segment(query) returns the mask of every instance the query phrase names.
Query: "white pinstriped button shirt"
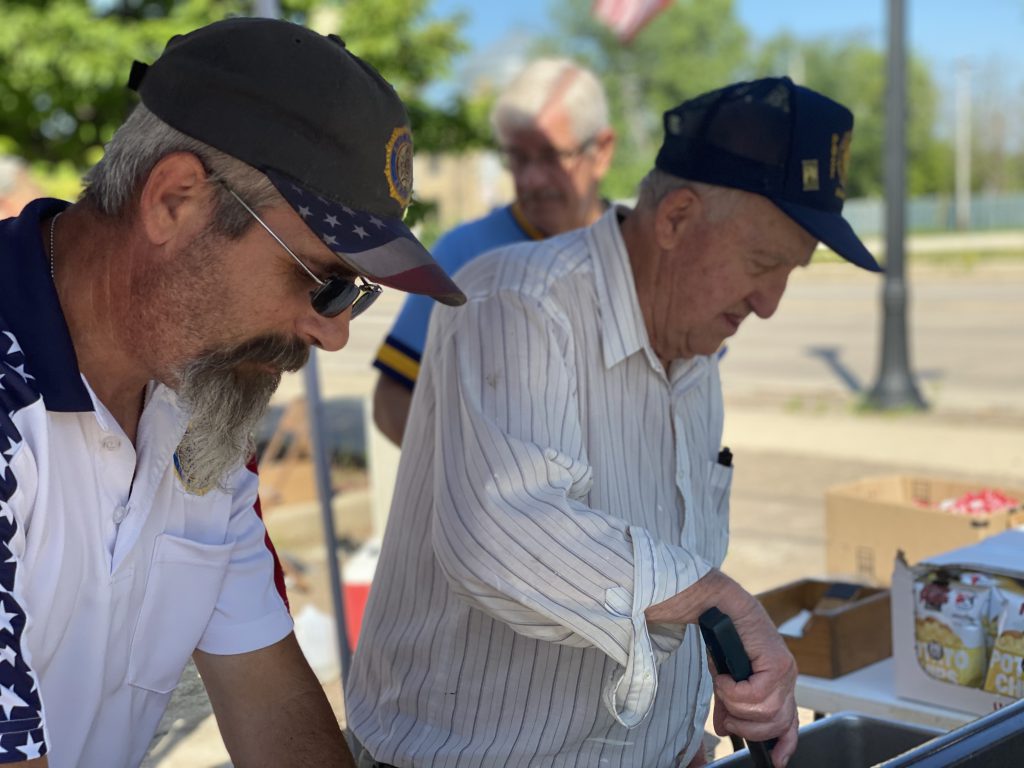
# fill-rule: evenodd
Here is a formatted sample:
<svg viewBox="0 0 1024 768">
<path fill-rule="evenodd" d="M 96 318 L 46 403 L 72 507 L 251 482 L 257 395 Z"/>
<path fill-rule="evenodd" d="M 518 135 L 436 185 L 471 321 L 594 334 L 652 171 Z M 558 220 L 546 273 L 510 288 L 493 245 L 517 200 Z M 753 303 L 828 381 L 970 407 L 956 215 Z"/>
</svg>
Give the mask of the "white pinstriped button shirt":
<svg viewBox="0 0 1024 768">
<path fill-rule="evenodd" d="M 392 510 L 346 696 L 349 726 L 378 761 L 399 766 L 669 766 L 688 762 L 699 745 L 712 688 L 698 629 L 648 626 L 644 610 L 688 587 L 725 558 L 731 469 L 716 464 L 724 418 L 716 359 L 677 360 L 666 374 L 648 342 L 615 209 L 592 226 L 547 241 L 508 247 L 476 260 L 457 275 L 470 301 L 460 309 L 436 308 L 406 434 Z"/>
</svg>

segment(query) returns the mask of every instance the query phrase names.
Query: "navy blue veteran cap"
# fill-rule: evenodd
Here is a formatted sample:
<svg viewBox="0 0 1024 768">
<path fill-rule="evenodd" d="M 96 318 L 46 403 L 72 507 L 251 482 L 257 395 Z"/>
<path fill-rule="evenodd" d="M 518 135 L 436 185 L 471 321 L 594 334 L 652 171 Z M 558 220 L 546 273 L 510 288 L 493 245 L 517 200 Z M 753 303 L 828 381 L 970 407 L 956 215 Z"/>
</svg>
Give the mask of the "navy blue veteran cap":
<svg viewBox="0 0 1024 768">
<path fill-rule="evenodd" d="M 309 227 L 353 270 L 387 286 L 430 296 L 452 306 L 466 302 L 462 293 L 402 221 L 412 193 L 412 139 L 404 106 L 392 87 L 375 69 L 348 51 L 338 36 L 324 36 L 286 21 L 257 18 L 234 18 L 214 23 L 170 40 L 161 56 L 150 66 L 135 62 L 128 85 L 139 92 L 143 105 L 170 126 L 264 172 Z"/>
<path fill-rule="evenodd" d="M 767 197 L 809 233 L 849 261 L 870 271 L 883 271 L 842 215 L 854 115 L 846 107 L 783 76 L 733 84 L 685 102 L 664 114 L 665 139 L 656 160 L 656 168 L 680 178 L 744 190 Z"/>
</svg>

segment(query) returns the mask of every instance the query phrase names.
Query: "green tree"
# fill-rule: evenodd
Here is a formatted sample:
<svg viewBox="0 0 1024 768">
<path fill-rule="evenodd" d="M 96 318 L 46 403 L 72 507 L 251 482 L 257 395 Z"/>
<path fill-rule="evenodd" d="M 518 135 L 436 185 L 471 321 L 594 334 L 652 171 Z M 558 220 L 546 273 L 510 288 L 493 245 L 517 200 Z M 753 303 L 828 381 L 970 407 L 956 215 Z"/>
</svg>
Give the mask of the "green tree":
<svg viewBox="0 0 1024 768">
<path fill-rule="evenodd" d="M 735 80 L 744 71 L 748 61 L 748 35 L 736 16 L 733 0 L 678 0 L 639 33 L 629 45 L 622 45 L 608 29 L 592 18 L 592 0 L 555 0 L 551 6 L 557 33 L 544 43 L 543 49 L 571 56 L 591 67 L 602 78 L 608 93 L 613 122 L 619 138 L 614 165 L 605 183 L 605 193 L 616 198 L 634 195 L 636 184 L 653 163 L 661 138 L 661 114 L 687 98 Z"/>
<path fill-rule="evenodd" d="M 0 0 L 0 153 L 16 154 L 37 165 L 62 165 L 76 174 L 96 161 L 106 143 L 138 97 L 124 86 L 132 59 L 150 62 L 157 57 L 170 37 L 226 16 L 251 14 L 254 5 L 248 0 Z M 324 32 L 336 32 L 344 38 L 349 48 L 376 66 L 394 85 L 407 103 L 418 148 L 457 147 L 482 141 L 482 133 L 465 104 L 459 101 L 443 109 L 431 107 L 422 97 L 428 83 L 447 72 L 452 56 L 464 49 L 460 17 L 436 19 L 427 16 L 429 0 L 282 0 L 282 16 Z"/>
<path fill-rule="evenodd" d="M 798 82 L 826 94 L 849 107 L 855 116 L 848 186 L 849 197 L 882 195 L 884 182 L 886 60 L 884 53 L 855 38 L 835 41 L 826 39 L 798 40 L 788 35 L 781 35 L 766 42 L 755 56 L 753 70 L 757 76 L 789 74 Z M 926 65 L 919 58 L 911 56 L 908 63 L 907 180 L 908 194 L 915 195 L 952 191 L 952 151 L 948 144 L 936 138 L 935 127 L 937 120 L 939 94 Z"/>
</svg>

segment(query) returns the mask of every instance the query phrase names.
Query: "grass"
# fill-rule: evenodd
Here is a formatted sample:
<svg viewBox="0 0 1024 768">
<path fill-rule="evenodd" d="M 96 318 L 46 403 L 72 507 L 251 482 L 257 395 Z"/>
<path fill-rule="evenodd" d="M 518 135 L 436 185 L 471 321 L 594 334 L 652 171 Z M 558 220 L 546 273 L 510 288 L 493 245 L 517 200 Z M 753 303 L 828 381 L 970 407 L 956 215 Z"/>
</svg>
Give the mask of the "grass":
<svg viewBox="0 0 1024 768">
<path fill-rule="evenodd" d="M 1005 263 L 1019 262 L 1024 264 L 1024 249 L 1004 248 L 991 249 L 979 248 L 967 248 L 954 250 L 908 250 L 905 256 L 906 264 L 911 267 L 924 265 L 957 268 L 969 270 L 983 263 L 998 262 Z M 814 262 L 819 264 L 830 263 L 838 264 L 843 263 L 843 259 L 828 248 L 823 247 L 815 252 Z M 879 262 L 884 266 L 884 258 L 880 257 Z"/>
</svg>

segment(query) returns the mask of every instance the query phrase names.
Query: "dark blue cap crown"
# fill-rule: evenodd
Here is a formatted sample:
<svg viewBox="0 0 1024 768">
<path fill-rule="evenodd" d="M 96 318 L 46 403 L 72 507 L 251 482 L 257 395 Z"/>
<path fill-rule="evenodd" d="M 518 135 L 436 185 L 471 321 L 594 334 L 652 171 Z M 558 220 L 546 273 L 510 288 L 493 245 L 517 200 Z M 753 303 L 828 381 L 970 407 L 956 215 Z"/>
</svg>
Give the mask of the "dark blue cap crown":
<svg viewBox="0 0 1024 768">
<path fill-rule="evenodd" d="M 882 270 L 842 216 L 854 116 L 846 107 L 783 76 L 734 84 L 687 101 L 664 114 L 665 139 L 656 160 L 656 168 L 680 178 L 740 189 L 768 197 L 803 228 L 852 263 L 875 272 Z"/>
</svg>

